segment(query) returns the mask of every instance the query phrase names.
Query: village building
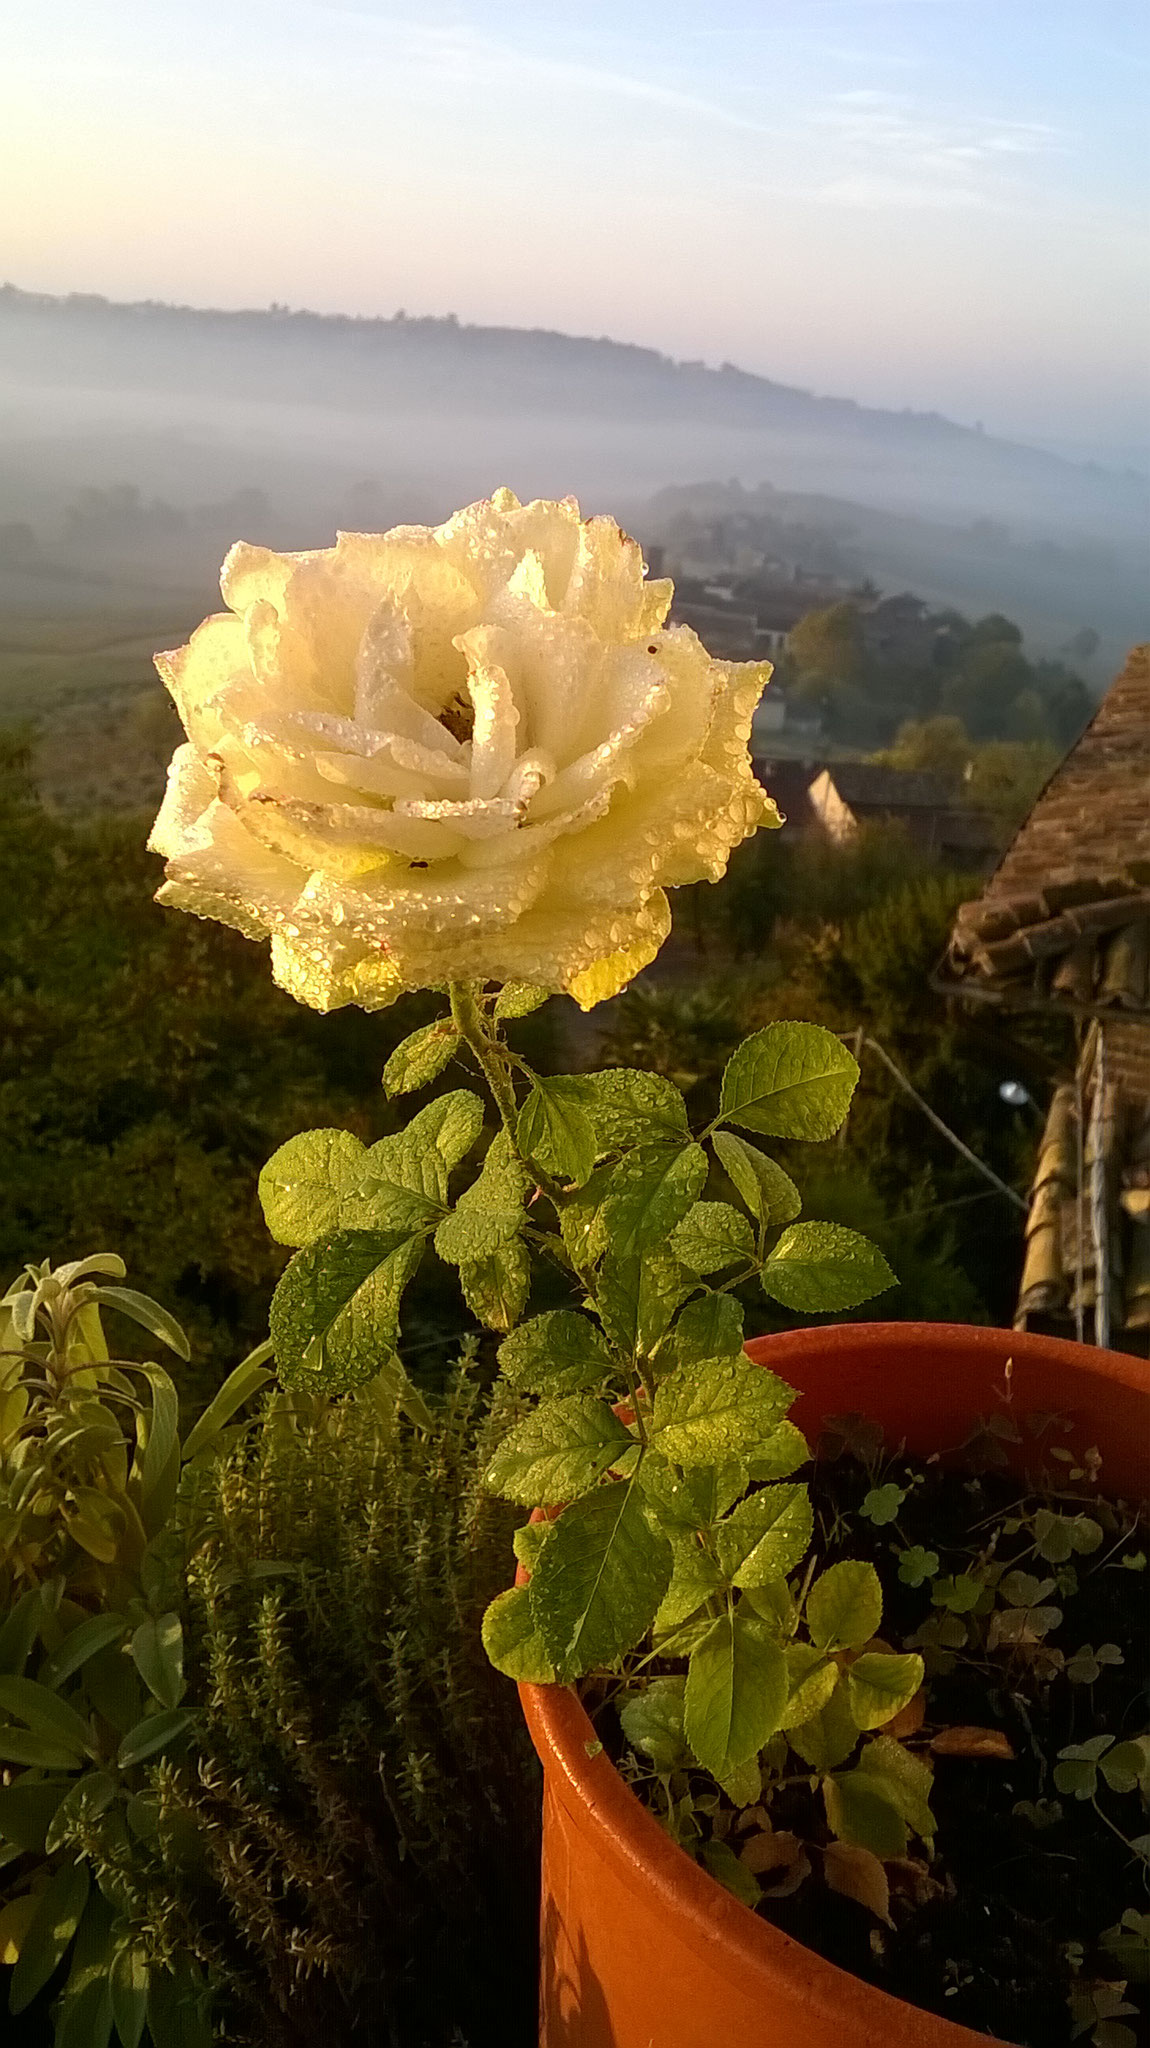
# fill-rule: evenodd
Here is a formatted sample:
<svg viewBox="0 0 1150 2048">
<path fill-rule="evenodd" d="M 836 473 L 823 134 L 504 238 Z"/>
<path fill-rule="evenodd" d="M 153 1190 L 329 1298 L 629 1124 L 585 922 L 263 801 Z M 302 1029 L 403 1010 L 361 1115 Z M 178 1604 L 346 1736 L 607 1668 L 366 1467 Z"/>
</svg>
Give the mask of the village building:
<svg viewBox="0 0 1150 2048">
<path fill-rule="evenodd" d="M 1070 1015 L 1075 1021 L 1077 1060 L 1050 1102 L 1031 1193 L 1016 1325 L 1144 1351 L 1150 1343 L 1150 645 L 1136 648 L 1084 734 L 1050 780 L 979 898 L 959 907 L 946 962 L 934 985 L 965 1000 L 1011 1011 Z"/>
<path fill-rule="evenodd" d="M 945 783 L 933 774 L 896 769 L 874 763 L 849 761 L 829 764 L 812 779 L 806 796 L 812 819 L 835 844 L 847 844 L 867 824 L 896 822 L 903 827 L 913 846 L 953 867 L 985 869 L 997 852 L 993 823 L 982 814 L 953 801 Z"/>
</svg>

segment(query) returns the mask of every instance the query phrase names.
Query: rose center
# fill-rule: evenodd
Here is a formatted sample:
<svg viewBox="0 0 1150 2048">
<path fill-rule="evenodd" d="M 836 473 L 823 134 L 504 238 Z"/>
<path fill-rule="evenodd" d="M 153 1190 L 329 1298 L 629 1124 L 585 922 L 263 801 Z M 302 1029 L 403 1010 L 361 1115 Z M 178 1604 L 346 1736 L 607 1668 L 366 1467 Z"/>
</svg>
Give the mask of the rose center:
<svg viewBox="0 0 1150 2048">
<path fill-rule="evenodd" d="M 474 726 L 474 707 L 469 697 L 457 690 L 438 715 L 438 721 L 452 737 L 462 744 L 472 739 Z"/>
</svg>

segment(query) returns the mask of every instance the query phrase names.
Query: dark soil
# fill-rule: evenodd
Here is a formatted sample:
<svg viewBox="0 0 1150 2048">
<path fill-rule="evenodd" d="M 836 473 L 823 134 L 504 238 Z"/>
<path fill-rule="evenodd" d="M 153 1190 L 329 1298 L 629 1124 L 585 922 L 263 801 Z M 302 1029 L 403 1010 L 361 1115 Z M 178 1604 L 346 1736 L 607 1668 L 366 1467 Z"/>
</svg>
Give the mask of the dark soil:
<svg viewBox="0 0 1150 2048">
<path fill-rule="evenodd" d="M 930 1678 L 924 1738 L 943 1726 L 976 1726 L 1004 1731 L 1016 1753 L 1012 1762 L 937 1756 L 931 1804 L 939 1826 L 931 1875 L 945 1882 L 948 1893 L 919 1908 L 895 1905 L 896 1931 L 881 1929 L 863 1908 L 812 1884 L 767 1909 L 773 1923 L 841 1966 L 915 2004 L 1022 2048 L 1065 2048 L 1075 2031 L 1066 1996 L 1073 1978 L 1066 1946 L 1084 1945 L 1084 1975 L 1121 1973 L 1093 1952 L 1097 1937 L 1131 1907 L 1147 1910 L 1146 1873 L 1087 1801 L 1057 1796 L 1051 1776 L 1059 1749 L 1103 1733 L 1133 1738 L 1150 1726 L 1150 1691 L 1146 1641 L 1147 1574 L 1120 1567 L 1117 1555 L 1137 1549 L 1135 1541 L 1120 1543 L 1112 1565 L 1102 1564 L 1114 1542 L 1110 1534 L 1095 1556 L 1077 1559 L 1079 1592 L 1057 1598 L 1065 1619 L 1048 1640 L 1068 1657 L 1083 1644 L 1117 1644 L 1126 1660 L 1091 1687 L 1059 1676 L 1044 1684 L 1011 1666 L 1002 1650 L 984 1664 L 960 1657 L 950 1673 Z M 872 1482 L 857 1461 L 844 1457 L 814 1465 L 809 1474 L 817 1530 L 835 1531 L 823 1555 L 870 1558 L 884 1587 L 883 1636 L 896 1648 L 932 1613 L 929 1584 L 910 1589 L 898 1578 L 898 1551 L 916 1543 L 939 1554 L 944 1572 L 964 1569 L 988 1538 L 987 1518 L 1014 1509 L 1022 1490 L 1017 1480 L 996 1473 L 979 1475 L 908 1464 L 883 1465 L 882 1479 L 924 1475 L 898 1511 L 898 1531 L 875 1527 L 856 1512 Z M 1099 1802 L 1128 1838 L 1147 1826 L 1137 1794 L 1116 1795 L 1101 1788 Z M 1017 1804 L 1057 1798 L 1062 1818 L 1041 1829 L 1014 1811 Z M 1069 1514 L 1079 1506 L 1102 1520 L 1101 1504 L 1088 1498 L 1050 1502 Z M 1002 1538 L 997 1554 L 1009 1562 L 1027 1539 Z M 1025 1569 L 1053 1576 L 1053 1568 L 1027 1558 Z"/>
<path fill-rule="evenodd" d="M 858 1512 L 877 1475 L 848 1454 L 818 1461 L 799 1475 L 810 1484 L 819 1568 L 847 1557 L 873 1561 L 884 1589 L 882 1640 L 896 1650 L 934 1613 L 929 1582 L 912 1589 L 898 1579 L 899 1554 L 915 1544 L 937 1553 L 943 1575 L 970 1570 L 1003 1517 L 1044 1504 L 1063 1514 L 1087 1513 L 1105 1528 L 1097 1553 L 1073 1558 L 1073 1581 L 1048 1596 L 1064 1614 L 1046 1641 L 1068 1659 L 1083 1645 L 1115 1644 L 1124 1656 L 1092 1685 L 1036 1671 L 1023 1653 L 972 1647 L 941 1674 L 928 1671 L 925 1722 L 904 1741 L 922 1755 L 941 1728 L 972 1727 L 1002 1731 L 1014 1752 L 1012 1760 L 931 1756 L 935 1774 L 931 1803 L 938 1825 L 925 1902 L 892 1885 L 893 1930 L 813 1877 L 785 1898 L 764 1899 L 758 1910 L 782 1930 L 829 1960 L 909 2003 L 1019 2048 L 1091 2048 L 1092 2024 L 1079 2031 L 1067 1998 L 1073 1983 L 1120 1980 L 1124 1973 L 1097 1945 L 1128 1908 L 1147 1911 L 1150 1873 L 1089 1802 L 1059 1794 L 1052 1778 L 1060 1749 L 1104 1733 L 1122 1741 L 1150 1729 L 1150 1676 L 1145 1628 L 1150 1572 L 1121 1566 L 1120 1558 L 1150 1548 L 1146 1530 L 1080 1480 L 1061 1494 L 1028 1495 L 1018 1478 L 883 1457 L 880 1482 L 917 1480 L 897 1512 L 897 1525 L 877 1527 Z M 828 1839 L 820 1802 L 802 1786 L 776 1793 L 771 1805 L 771 1825 L 817 1843 Z M 1139 1793 L 1117 1795 L 1101 1784 L 1097 1803 L 1127 1840 L 1150 1827 Z M 1031 1532 L 998 1535 L 996 1559 L 1045 1579 L 1058 1569 L 1033 1556 Z M 1045 1826 L 1015 1810 L 1021 1803 L 1056 1802 Z M 1144 2013 L 1111 2039 L 1150 2040 Z M 1126 1996 L 1146 2005 L 1146 1987 L 1132 1984 Z"/>
</svg>

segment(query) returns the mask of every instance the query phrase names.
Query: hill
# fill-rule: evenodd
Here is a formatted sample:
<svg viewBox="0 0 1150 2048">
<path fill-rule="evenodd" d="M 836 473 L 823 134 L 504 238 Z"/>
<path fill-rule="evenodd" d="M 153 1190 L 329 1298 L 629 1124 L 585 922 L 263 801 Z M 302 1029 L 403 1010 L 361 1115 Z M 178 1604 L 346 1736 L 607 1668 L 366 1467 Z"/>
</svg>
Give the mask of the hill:
<svg viewBox="0 0 1150 2048">
<path fill-rule="evenodd" d="M 53 297 L 0 286 L 0 392 L 23 392 L 26 420 L 37 423 L 37 394 L 71 394 L 54 424 L 154 425 L 173 396 L 194 403 L 179 425 L 206 416 L 218 433 L 282 437 L 293 425 L 304 442 L 328 442 L 364 436 L 363 415 L 393 425 L 392 454 L 436 481 L 443 467 L 445 422 L 450 425 L 460 470 L 488 451 L 495 424 L 513 467 L 554 469 L 560 459 L 603 473 L 603 487 L 650 487 L 716 471 L 715 455 L 727 454 L 729 473 L 879 504 L 1023 518 L 1041 528 L 1120 535 L 1145 514 L 1146 480 L 1085 466 L 958 425 L 936 413 L 879 410 L 769 380 L 727 363 L 678 362 L 651 349 L 548 331 L 462 325 L 454 318 L 361 318 L 286 310 L 216 311 L 149 302 L 125 304 L 90 295 Z"/>
</svg>

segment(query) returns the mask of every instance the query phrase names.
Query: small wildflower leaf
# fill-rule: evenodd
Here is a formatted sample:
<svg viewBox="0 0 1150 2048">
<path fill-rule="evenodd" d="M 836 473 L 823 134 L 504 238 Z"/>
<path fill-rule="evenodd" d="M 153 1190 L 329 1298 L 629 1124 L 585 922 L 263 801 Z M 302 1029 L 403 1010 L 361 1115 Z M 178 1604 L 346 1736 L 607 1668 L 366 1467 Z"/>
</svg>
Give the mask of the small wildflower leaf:
<svg viewBox="0 0 1150 2048">
<path fill-rule="evenodd" d="M 876 1526 L 886 1526 L 895 1520 L 906 1497 L 906 1490 L 893 1483 L 888 1483 L 868 1491 L 861 1504 L 860 1513 Z"/>
<path fill-rule="evenodd" d="M 900 1553 L 898 1575 L 900 1582 L 915 1589 L 937 1574 L 940 1562 L 938 1554 L 921 1546 L 913 1546 Z"/>
<path fill-rule="evenodd" d="M 720 1119 L 768 1136 L 819 1141 L 833 1136 L 845 1118 L 858 1077 L 858 1064 L 837 1036 L 817 1025 L 786 1022 L 771 1024 L 744 1041 L 731 1057 L 723 1074 L 720 1101 Z"/>
<path fill-rule="evenodd" d="M 1150 1735 L 1119 1742 L 1100 1759 L 1099 1768 L 1102 1776 L 1111 1790 L 1117 1793 L 1129 1793 L 1140 1787 L 1150 1789 Z"/>
</svg>

